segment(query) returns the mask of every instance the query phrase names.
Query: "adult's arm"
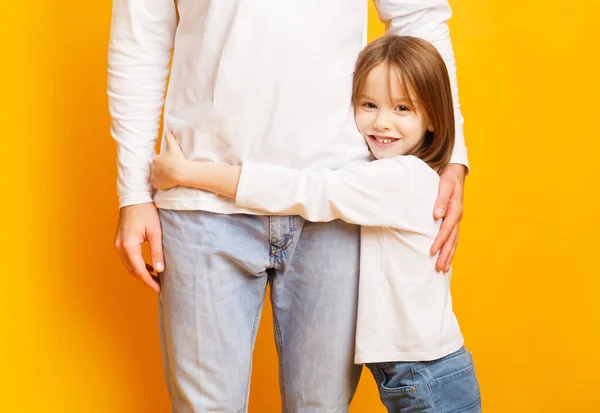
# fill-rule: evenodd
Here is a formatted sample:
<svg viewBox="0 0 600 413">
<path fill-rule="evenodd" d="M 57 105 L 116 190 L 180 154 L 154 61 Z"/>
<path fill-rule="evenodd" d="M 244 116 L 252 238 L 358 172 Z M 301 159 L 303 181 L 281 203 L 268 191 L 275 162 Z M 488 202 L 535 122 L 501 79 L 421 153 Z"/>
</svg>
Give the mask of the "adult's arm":
<svg viewBox="0 0 600 413">
<path fill-rule="evenodd" d="M 162 235 L 158 213 L 152 201 L 152 186 L 150 180 L 150 165 L 154 152 L 162 111 L 171 49 L 173 45 L 177 19 L 176 8 L 173 0 L 114 0 L 108 54 L 108 88 L 109 108 L 112 119 L 111 134 L 117 143 L 117 154 L 118 176 L 117 185 L 120 209 L 118 226 L 114 244 L 128 272 L 156 291 L 161 288 L 150 272 L 164 270 Z M 152 266 L 145 263 L 142 254 L 142 244 L 149 241 L 152 258 Z"/>
<path fill-rule="evenodd" d="M 108 98 L 111 117 L 111 133 L 117 144 L 118 181 L 117 185 L 120 207 L 148 202 L 152 202 L 152 186 L 150 182 L 150 165 L 154 152 L 162 114 L 168 69 L 177 21 L 176 7 L 173 0 L 114 0 L 108 54 Z"/>
<path fill-rule="evenodd" d="M 464 120 L 461 113 L 459 101 L 455 59 L 447 22 L 453 13 L 447 0 L 374 0 L 380 18 L 386 25 L 386 32 L 395 34 L 418 37 L 428 41 L 438 50 L 446 65 L 449 75 L 452 92 L 455 121 L 455 145 L 450 163 L 463 164 L 468 170 L 469 166 L 463 130 Z"/>
<path fill-rule="evenodd" d="M 439 52 L 446 63 L 451 85 L 454 105 L 455 123 L 455 143 L 450 163 L 441 176 L 438 197 L 435 203 L 433 214 L 436 218 L 443 218 L 442 227 L 431 248 L 431 255 L 439 254 L 436 266 L 438 270 L 448 271 L 455 252 L 458 241 L 458 230 L 463 212 L 463 190 L 465 177 L 468 172 L 469 166 L 463 130 L 464 121 L 461 112 L 459 102 L 455 60 L 447 23 L 452 14 L 451 8 L 447 0 L 374 0 L 381 20 L 385 23 L 387 32 L 399 35 L 408 35 L 422 38 L 433 44 Z"/>
</svg>

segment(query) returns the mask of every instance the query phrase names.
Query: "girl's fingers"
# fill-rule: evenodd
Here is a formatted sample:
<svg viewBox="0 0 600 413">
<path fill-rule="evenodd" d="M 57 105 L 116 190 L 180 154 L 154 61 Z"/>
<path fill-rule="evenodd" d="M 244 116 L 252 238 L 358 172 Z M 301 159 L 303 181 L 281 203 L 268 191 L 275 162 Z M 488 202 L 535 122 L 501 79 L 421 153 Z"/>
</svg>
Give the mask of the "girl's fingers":
<svg viewBox="0 0 600 413">
<path fill-rule="evenodd" d="M 174 136 L 171 131 L 167 131 L 165 135 L 166 142 L 167 146 L 167 150 L 168 152 L 172 152 L 181 153 L 181 149 Z"/>
</svg>

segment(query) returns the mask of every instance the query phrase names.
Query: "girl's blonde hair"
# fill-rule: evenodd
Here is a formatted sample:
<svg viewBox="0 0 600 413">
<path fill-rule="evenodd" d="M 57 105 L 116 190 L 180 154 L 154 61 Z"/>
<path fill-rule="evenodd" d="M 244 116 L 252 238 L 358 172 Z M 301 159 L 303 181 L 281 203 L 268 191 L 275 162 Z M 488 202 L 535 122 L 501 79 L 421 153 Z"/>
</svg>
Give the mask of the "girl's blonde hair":
<svg viewBox="0 0 600 413">
<path fill-rule="evenodd" d="M 427 131 L 421 145 L 419 145 L 408 154 L 416 156 L 433 168 L 439 168 L 440 174 L 449 162 L 454 145 L 455 133 L 455 126 L 452 93 L 447 68 L 441 56 L 432 44 L 424 40 L 409 36 L 386 35 L 367 45 L 360 54 L 356 63 L 353 81 L 352 102 L 354 106 L 358 107 L 365 83 L 368 75 L 373 68 L 381 64 L 385 64 L 388 70 L 395 70 L 401 80 L 401 86 L 402 91 L 414 110 L 415 106 L 409 93 L 409 87 L 415 93 L 420 105 L 420 110 L 424 110 L 433 128 L 434 132 Z M 392 84 L 388 88 L 391 98 Z"/>
</svg>

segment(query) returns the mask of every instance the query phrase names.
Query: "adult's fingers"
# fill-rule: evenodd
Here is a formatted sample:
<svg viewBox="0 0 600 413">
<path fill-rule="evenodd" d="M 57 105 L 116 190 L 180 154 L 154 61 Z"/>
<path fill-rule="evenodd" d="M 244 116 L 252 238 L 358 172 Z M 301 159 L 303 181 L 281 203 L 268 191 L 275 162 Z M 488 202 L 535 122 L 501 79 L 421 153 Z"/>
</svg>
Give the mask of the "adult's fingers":
<svg viewBox="0 0 600 413">
<path fill-rule="evenodd" d="M 130 274 L 141 279 L 144 283 L 155 291 L 160 291 L 159 283 L 152 279 L 151 273 L 155 270 L 145 262 L 142 255 L 142 247 L 144 242 L 149 241 L 148 232 L 150 228 L 155 234 L 152 239 L 160 239 L 161 235 L 160 222 L 157 210 L 153 203 L 149 202 L 141 204 L 128 206 L 121 208 L 119 215 L 119 220 L 114 245 L 125 267 Z"/>
<path fill-rule="evenodd" d="M 444 244 L 441 249 L 436 264 L 436 269 L 439 271 L 449 272 L 450 263 L 451 263 L 455 252 L 458 238 L 458 225 L 452 231 L 448 239 Z"/>
<path fill-rule="evenodd" d="M 150 272 L 153 268 L 147 268 L 148 264 L 145 263 L 142 254 L 142 245 L 139 241 L 129 240 L 117 244 L 117 249 L 126 269 L 131 275 L 141 280 L 149 287 L 157 292 L 158 292 L 160 288 L 158 283 L 152 279 Z"/>
<path fill-rule="evenodd" d="M 129 258 L 132 268 L 132 275 L 138 278 L 145 284 L 156 292 L 160 292 L 160 287 L 158 283 L 152 278 L 152 276 L 148 270 L 141 254 L 141 247 L 140 249 L 140 253 L 129 256 Z"/>
<path fill-rule="evenodd" d="M 457 228 L 462 218 L 462 200 L 460 196 L 450 198 L 452 199 L 442 223 L 440 230 L 433 243 L 430 251 L 431 255 L 437 254 L 440 250 L 448 241 L 453 230 Z"/>
<path fill-rule="evenodd" d="M 455 254 L 458 243 L 458 234 L 456 238 L 448 259 L 446 263 L 446 267 L 444 271 L 446 273 L 450 271 L 450 267 Z"/>
<path fill-rule="evenodd" d="M 459 219 L 459 215 L 449 213 L 444 219 L 441 226 L 440 230 L 433 243 L 430 251 L 431 255 L 436 255 L 449 240 L 453 230 L 458 227 Z"/>
</svg>

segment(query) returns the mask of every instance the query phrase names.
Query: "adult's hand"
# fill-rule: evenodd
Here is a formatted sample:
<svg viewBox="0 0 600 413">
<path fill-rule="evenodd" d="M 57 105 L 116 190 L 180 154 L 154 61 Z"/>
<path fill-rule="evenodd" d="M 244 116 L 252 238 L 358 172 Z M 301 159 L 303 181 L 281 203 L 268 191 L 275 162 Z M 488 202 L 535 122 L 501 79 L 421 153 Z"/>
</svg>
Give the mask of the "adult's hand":
<svg viewBox="0 0 600 413">
<path fill-rule="evenodd" d="M 459 226 L 463 213 L 463 191 L 466 172 L 466 166 L 459 164 L 449 164 L 441 175 L 438 195 L 434 209 L 434 217 L 437 219 L 444 218 L 439 232 L 431 248 L 430 252 L 432 256 L 440 252 L 436 265 L 436 270 L 441 271 L 448 272 L 457 247 Z"/>
<path fill-rule="evenodd" d="M 162 232 L 157 209 L 153 203 L 144 203 L 124 207 L 120 209 L 119 219 L 115 241 L 115 246 L 128 272 L 139 279 L 156 292 L 160 291 L 160 285 L 150 273 L 155 270 L 159 272 L 164 271 L 164 263 L 162 247 Z M 142 246 L 144 242 L 149 242 L 151 251 L 152 265 L 146 264 L 142 255 Z"/>
</svg>

